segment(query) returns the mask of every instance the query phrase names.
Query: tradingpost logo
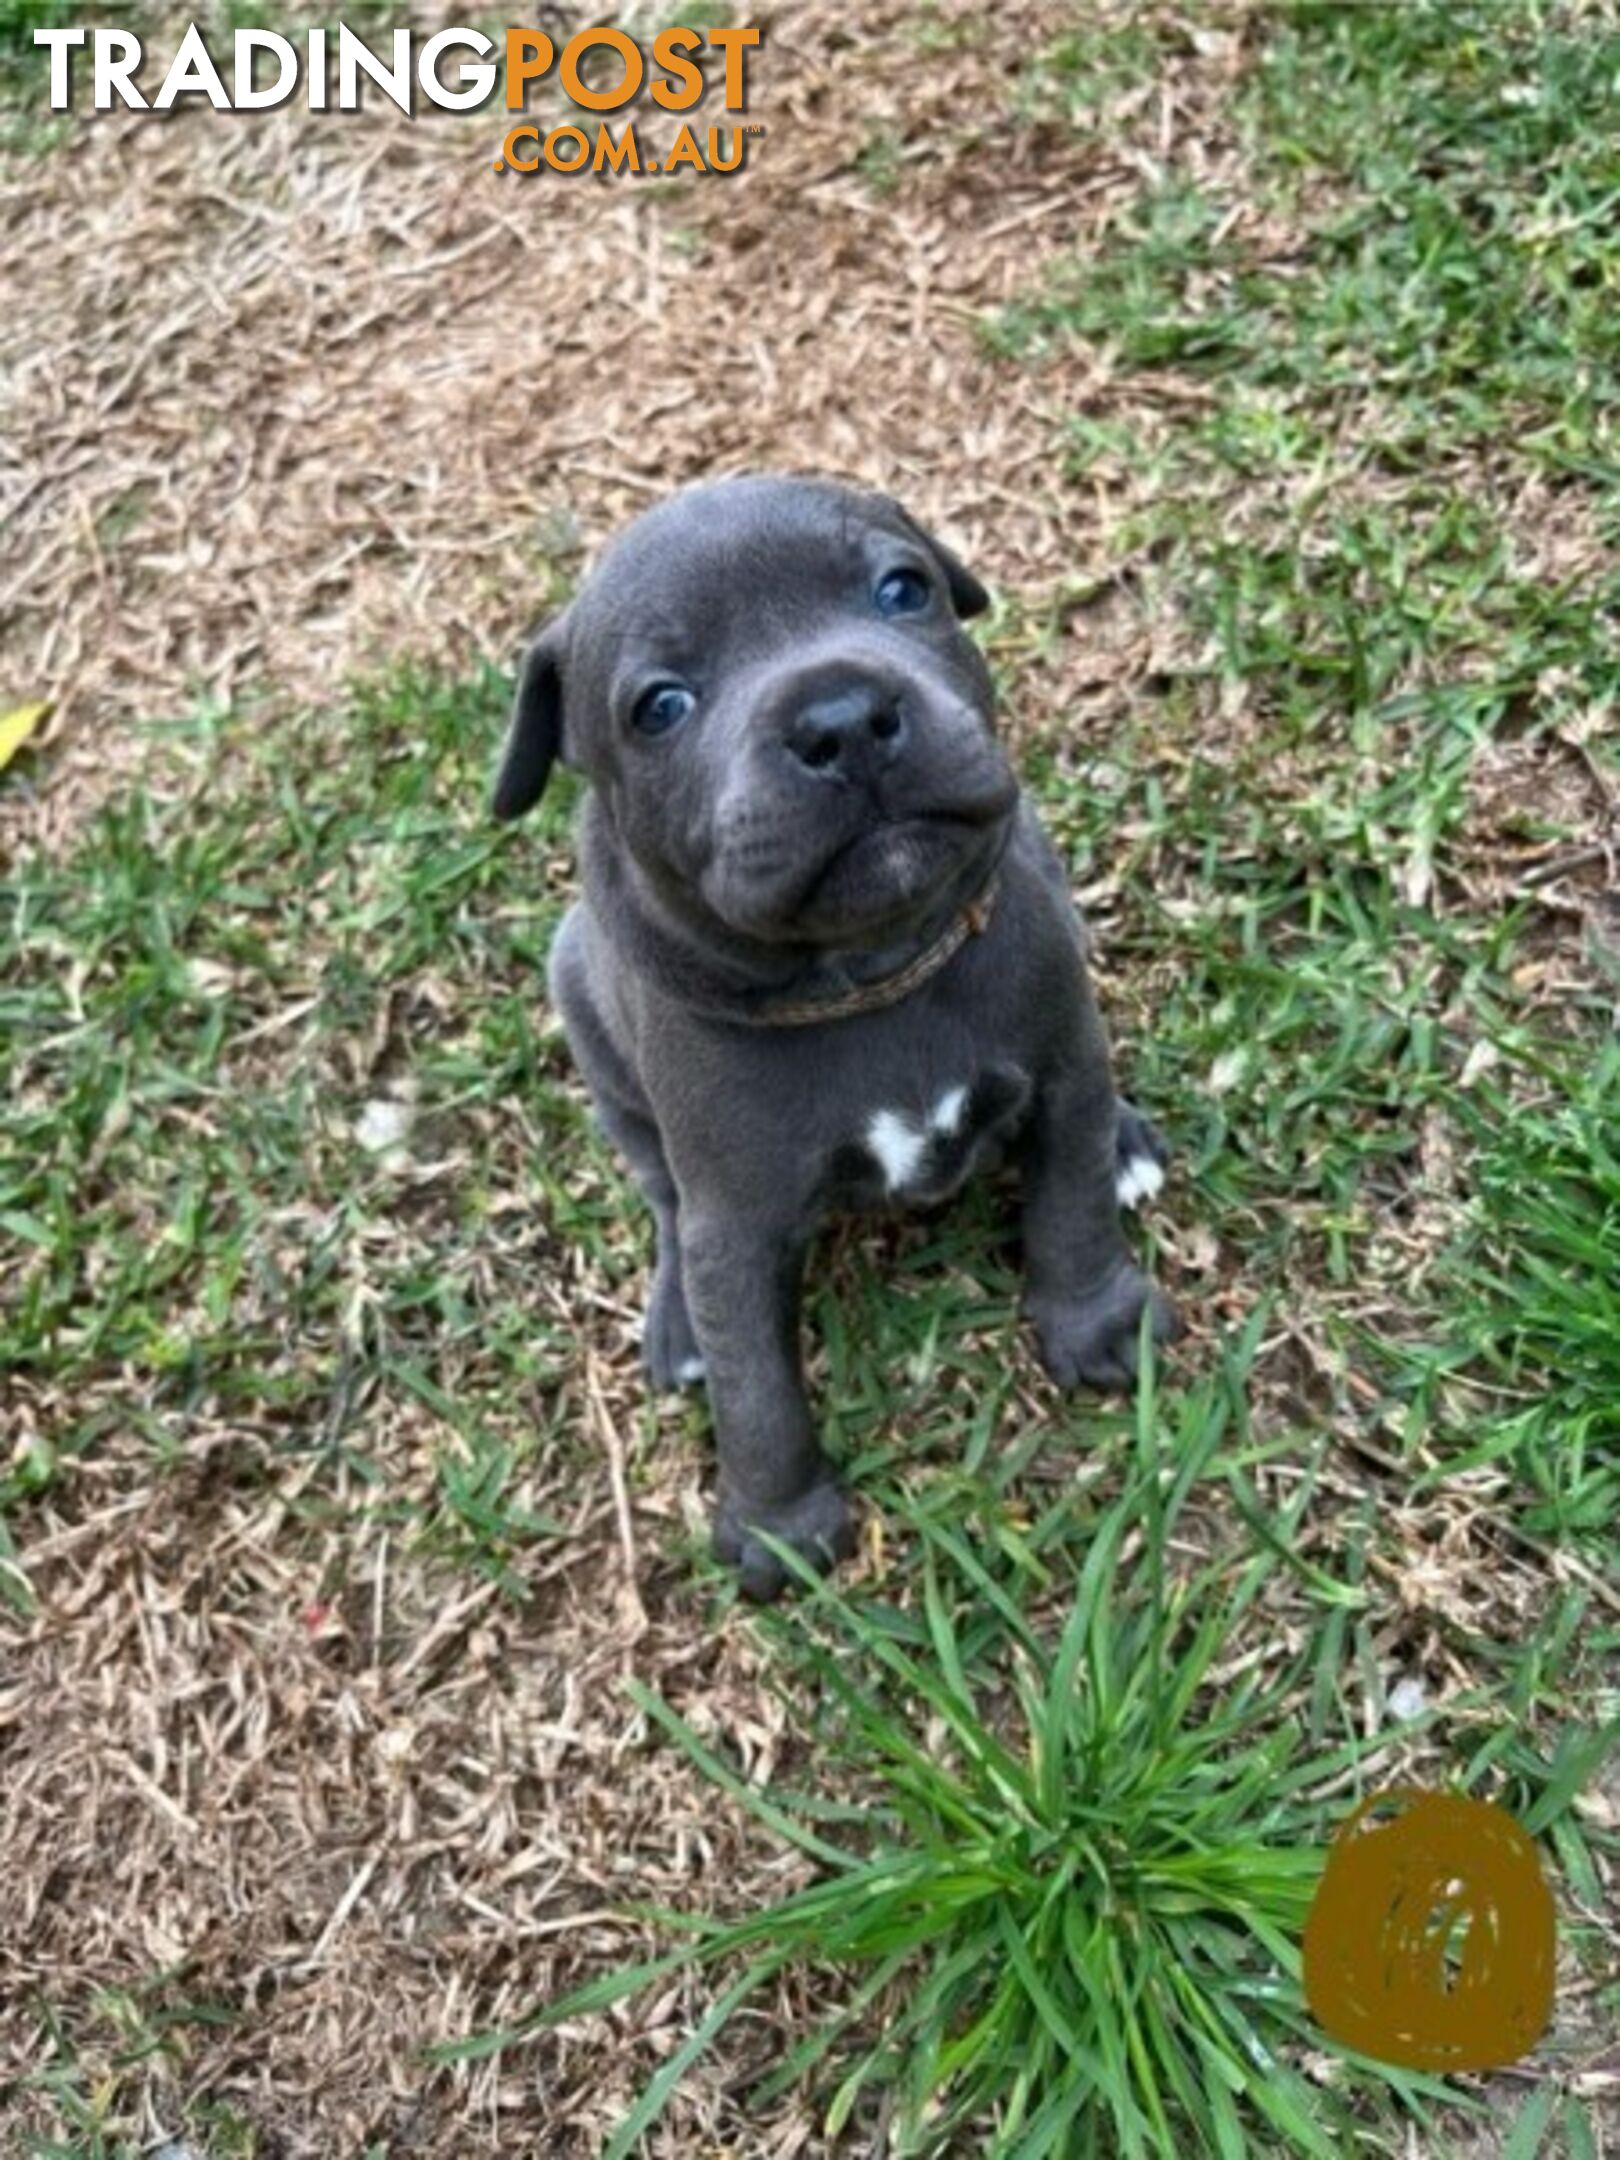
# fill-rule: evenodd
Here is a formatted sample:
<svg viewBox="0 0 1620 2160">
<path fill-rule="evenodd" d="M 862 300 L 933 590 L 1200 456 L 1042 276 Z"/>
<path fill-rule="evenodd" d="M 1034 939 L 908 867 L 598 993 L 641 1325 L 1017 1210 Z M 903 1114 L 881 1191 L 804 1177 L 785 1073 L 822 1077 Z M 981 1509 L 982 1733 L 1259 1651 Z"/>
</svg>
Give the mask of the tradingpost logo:
<svg viewBox="0 0 1620 2160">
<path fill-rule="evenodd" d="M 615 27 L 586 28 L 560 44 L 536 26 L 509 27 L 501 39 L 471 27 L 451 27 L 426 36 L 403 27 L 369 42 L 342 24 L 289 35 L 262 28 L 236 28 L 226 54 L 216 55 L 198 23 L 190 23 L 169 59 L 159 87 L 149 97 L 136 78 L 150 57 L 135 32 L 105 26 L 36 29 L 33 42 L 49 52 L 51 110 L 67 111 L 87 84 L 93 113 L 125 108 L 162 114 L 201 97 L 217 110 L 267 111 L 302 97 L 312 111 L 356 112 L 369 91 L 390 100 L 408 119 L 419 117 L 419 102 L 453 112 L 479 109 L 501 90 L 508 115 L 526 113 L 529 87 L 552 77 L 581 117 L 545 128 L 526 118 L 509 123 L 493 165 L 496 172 L 613 173 L 735 172 L 743 167 L 749 141 L 765 131 L 740 119 L 748 109 L 750 60 L 762 37 L 759 28 L 669 26 L 643 44 Z M 680 116 L 694 112 L 710 86 L 699 56 L 709 55 L 729 125 L 698 125 Z M 645 91 L 666 130 L 643 137 L 636 119 L 623 117 L 616 135 L 609 121 Z"/>
</svg>

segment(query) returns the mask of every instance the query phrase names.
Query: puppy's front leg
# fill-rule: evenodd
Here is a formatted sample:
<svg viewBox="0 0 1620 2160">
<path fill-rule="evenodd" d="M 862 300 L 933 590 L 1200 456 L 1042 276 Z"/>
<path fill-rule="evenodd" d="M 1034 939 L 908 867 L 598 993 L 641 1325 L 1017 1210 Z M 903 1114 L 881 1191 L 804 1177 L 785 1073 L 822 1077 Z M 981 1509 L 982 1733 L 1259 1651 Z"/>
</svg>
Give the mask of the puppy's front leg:
<svg viewBox="0 0 1620 2160">
<path fill-rule="evenodd" d="M 1167 1341 L 1179 1330 L 1175 1309 L 1131 1260 L 1120 1225 L 1118 1189 L 1118 1107 L 1096 1017 L 1088 1011 L 1083 1054 L 1071 1068 L 1049 1080 L 1037 1093 L 1025 1191 L 1023 1224 L 1027 1310 L 1037 1332 L 1043 1364 L 1059 1385 L 1115 1386 L 1129 1383 L 1137 1367 L 1139 1326 L 1144 1307 L 1151 1306 L 1154 1339 Z"/>
<path fill-rule="evenodd" d="M 756 1533 L 763 1530 L 792 1546 L 816 1567 L 826 1568 L 853 1550 L 850 1509 L 817 1445 L 799 1361 L 799 1301 L 805 1239 L 794 1232 L 708 1212 L 684 1200 L 680 1217 L 681 1251 L 688 1307 L 705 1363 L 719 1456 L 719 1492 L 713 1527 L 716 1556 L 738 1568 L 742 1587 L 752 1598 L 773 1599 L 786 1584 L 786 1571 Z"/>
</svg>

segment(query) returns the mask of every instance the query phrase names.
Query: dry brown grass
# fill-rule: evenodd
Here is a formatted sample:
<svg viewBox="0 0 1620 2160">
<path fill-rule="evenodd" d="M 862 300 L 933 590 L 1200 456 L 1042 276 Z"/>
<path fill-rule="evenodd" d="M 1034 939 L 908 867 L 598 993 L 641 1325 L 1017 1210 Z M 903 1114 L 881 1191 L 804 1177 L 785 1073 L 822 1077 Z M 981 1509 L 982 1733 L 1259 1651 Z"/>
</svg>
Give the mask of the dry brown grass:
<svg viewBox="0 0 1620 2160">
<path fill-rule="evenodd" d="M 47 695 L 57 703 L 49 793 L 5 814 L 46 839 L 108 784 L 108 761 L 139 753 L 141 724 L 202 694 L 225 701 L 268 678 L 289 698 L 330 698 L 346 671 L 411 652 L 455 667 L 482 653 L 506 658 L 540 606 L 543 561 L 599 539 L 650 498 L 692 475 L 762 464 L 827 468 L 904 493 L 1015 586 L 1086 574 L 1085 521 L 1052 475 L 1053 383 L 1014 384 L 982 355 L 974 321 L 1095 225 L 1132 170 L 1066 129 L 1010 130 L 1003 118 L 1012 74 L 1064 12 L 1048 4 L 937 11 L 944 49 L 922 52 L 911 8 L 889 1 L 856 14 L 810 3 L 767 19 L 757 105 L 769 133 L 743 174 L 709 183 L 527 180 L 486 170 L 500 116 L 243 116 L 192 112 L 171 126 L 109 116 L 45 164 L 14 165 L 0 184 L 0 305 L 20 333 L 9 356 L 0 514 L 0 703 Z M 872 135 L 894 139 L 902 185 L 878 195 L 854 168 Z M 1186 94 L 1218 95 L 1225 47 Z M 1089 389 L 1078 358 L 1061 384 L 1066 402 Z M 1177 124 L 1179 87 L 1162 91 L 1162 128 Z"/>
</svg>

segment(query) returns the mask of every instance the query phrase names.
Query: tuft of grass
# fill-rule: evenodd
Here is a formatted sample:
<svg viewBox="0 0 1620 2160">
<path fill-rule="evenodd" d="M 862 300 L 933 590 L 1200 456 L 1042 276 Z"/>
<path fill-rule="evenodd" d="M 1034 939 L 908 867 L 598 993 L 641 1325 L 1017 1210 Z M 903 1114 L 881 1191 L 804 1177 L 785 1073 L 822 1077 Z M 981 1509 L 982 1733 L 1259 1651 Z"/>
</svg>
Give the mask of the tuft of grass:
<svg viewBox="0 0 1620 2160">
<path fill-rule="evenodd" d="M 1172 53 L 1165 19 L 1153 13 L 1117 14 L 1110 20 L 1090 20 L 1074 10 L 1075 24 L 1032 55 L 1020 74 L 1012 103 L 1013 113 L 1024 122 L 1060 118 L 1077 129 L 1091 132 L 1120 99 L 1150 83 Z"/>
<path fill-rule="evenodd" d="M 46 2000 L 35 2004 L 47 2045 L 40 2066 L 13 2085 L 0 2088 L 0 2101 L 25 2096 L 48 2100 L 64 2136 L 30 2135 L 16 2149 L 24 2160 L 131 2160 L 153 2148 L 108 2127 L 114 2097 L 107 2080 L 98 2077 L 76 2050 L 73 2035 Z M 235 2014 L 217 2002 L 187 2000 L 165 1975 L 130 1989 L 98 1989 L 92 2002 L 95 2022 L 116 2037 L 118 2057 L 122 2065 L 182 2061 L 193 2030 L 230 2026 Z M 211 2160 L 252 2160 L 262 2149 L 254 2129 L 227 2103 L 204 2100 L 184 2110 L 184 2128 Z M 178 2149 L 191 2149 L 182 2138 Z"/>
<path fill-rule="evenodd" d="M 690 1966 L 723 1968 L 709 2014 L 654 2076 L 606 2148 L 606 2160 L 624 2160 L 655 2121 L 684 2073 L 752 1996 L 789 1969 L 838 1967 L 847 1977 L 842 2002 L 778 2062 L 753 2098 L 819 2081 L 825 2137 L 836 2144 L 881 2103 L 896 2153 L 936 2153 L 971 2135 L 975 2148 L 1022 2155 L 1247 2153 L 1259 2137 L 1324 2160 L 1356 2146 L 1359 2071 L 1322 2086 L 1301 2074 L 1300 2052 L 1318 2045 L 1300 1999 L 1298 1941 L 1321 1864 L 1322 1793 L 1356 1774 L 1370 1742 L 1311 1747 L 1297 1714 L 1303 1665 L 1266 1672 L 1229 1654 L 1275 1564 L 1269 1551 L 1186 1561 L 1189 1501 L 1229 1436 L 1209 1396 L 1186 1395 L 1163 1420 L 1147 1376 L 1123 1480 L 1089 1519 L 1084 1559 L 1055 1631 L 1033 1622 L 1000 1557 L 946 1514 L 917 1509 L 908 1523 L 924 1554 L 916 1609 L 858 1601 L 797 1567 L 804 1601 L 766 1622 L 788 1662 L 816 1689 L 822 1778 L 853 1797 L 834 1805 L 781 1787 L 762 1794 L 655 1693 L 629 1683 L 648 1719 L 724 1790 L 817 1870 L 813 1883 L 742 1919 L 662 1913 L 687 1939 L 665 1955 L 591 1980 L 519 2027 L 455 2045 L 440 2058 L 466 2058 L 618 2002 Z M 1441 2086 L 1385 2069 L 1379 2080 L 1422 2119 Z"/>
<path fill-rule="evenodd" d="M 892 125 L 880 124 L 869 127 L 853 160 L 854 168 L 874 196 L 880 198 L 892 195 L 900 181 L 903 138 Z"/>
</svg>

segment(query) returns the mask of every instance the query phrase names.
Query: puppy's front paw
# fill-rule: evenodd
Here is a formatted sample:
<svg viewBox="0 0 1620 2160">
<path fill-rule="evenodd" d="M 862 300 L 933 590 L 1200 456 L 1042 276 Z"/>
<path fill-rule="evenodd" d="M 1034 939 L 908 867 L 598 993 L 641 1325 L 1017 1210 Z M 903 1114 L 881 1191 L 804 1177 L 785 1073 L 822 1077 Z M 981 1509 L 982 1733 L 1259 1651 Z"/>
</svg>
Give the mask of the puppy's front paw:
<svg viewBox="0 0 1620 2160">
<path fill-rule="evenodd" d="M 736 1568 L 744 1594 L 763 1603 L 777 1598 L 788 1582 L 788 1570 L 757 1534 L 762 1531 L 790 1546 L 820 1573 L 852 1554 L 855 1542 L 852 1512 L 842 1489 L 829 1479 L 815 1484 L 793 1502 L 773 1506 L 747 1505 L 722 1491 L 714 1518 L 713 1545 L 717 1559 Z"/>
<path fill-rule="evenodd" d="M 1083 1296 L 1051 1297 L 1031 1294 L 1026 1306 L 1037 1333 L 1043 1366 L 1054 1381 L 1066 1387 L 1084 1384 L 1105 1388 L 1129 1385 L 1137 1372 L 1139 1325 L 1144 1307 L 1152 1307 L 1152 1336 L 1157 1343 L 1172 1340 L 1180 1331 L 1180 1320 L 1173 1305 L 1135 1265 L 1125 1261 L 1095 1290 Z"/>
</svg>

